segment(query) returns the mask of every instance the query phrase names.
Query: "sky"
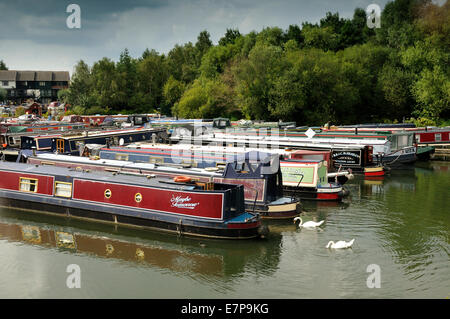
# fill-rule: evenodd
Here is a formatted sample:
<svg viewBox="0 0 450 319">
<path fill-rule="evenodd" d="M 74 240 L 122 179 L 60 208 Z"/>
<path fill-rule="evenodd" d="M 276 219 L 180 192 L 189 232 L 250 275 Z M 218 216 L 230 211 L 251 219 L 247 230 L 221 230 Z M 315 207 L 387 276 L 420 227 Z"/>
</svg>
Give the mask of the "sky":
<svg viewBox="0 0 450 319">
<path fill-rule="evenodd" d="M 215 45 L 228 28 L 237 28 L 243 34 L 275 26 L 285 29 L 293 23 L 301 26 L 302 22 L 317 22 L 329 12 L 338 12 L 340 17 L 351 18 L 356 7 L 366 9 L 369 4 L 376 3 L 383 9 L 388 0 L 238 0 L 132 0 L 126 1 L 102 0 L 96 1 L 90 0 L 16 0 L 0 0 L 0 57 L 10 70 L 33 70 L 72 71 L 76 63 L 82 59 L 90 65 L 104 57 L 117 61 L 122 51 L 127 47 L 132 57 L 139 57 L 146 48 L 153 49 L 161 53 L 168 53 L 176 44 L 195 43 L 199 33 L 206 29 Z M 69 4 L 77 4 L 80 8 L 81 28 L 68 28 L 67 20 L 73 12 L 65 12 Z"/>
</svg>

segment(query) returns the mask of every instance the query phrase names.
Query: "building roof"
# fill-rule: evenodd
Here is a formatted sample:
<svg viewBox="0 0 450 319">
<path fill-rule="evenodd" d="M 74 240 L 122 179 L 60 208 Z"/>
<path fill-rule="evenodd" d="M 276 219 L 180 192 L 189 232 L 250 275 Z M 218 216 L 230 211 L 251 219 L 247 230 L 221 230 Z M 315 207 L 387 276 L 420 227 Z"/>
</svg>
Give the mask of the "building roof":
<svg viewBox="0 0 450 319">
<path fill-rule="evenodd" d="M 0 81 L 65 81 L 70 82 L 70 76 L 68 71 L 30 71 L 4 70 L 0 70 Z"/>
<path fill-rule="evenodd" d="M 17 71 L 0 70 L 0 81 L 16 81 Z"/>
<path fill-rule="evenodd" d="M 36 81 L 52 81 L 53 76 L 51 71 L 37 71 L 36 74 Z"/>
<path fill-rule="evenodd" d="M 68 71 L 56 71 L 58 72 L 53 72 L 53 81 L 65 81 L 69 82 L 70 80 L 70 76 Z"/>
<path fill-rule="evenodd" d="M 17 71 L 17 81 L 35 81 L 35 72 L 33 71 Z"/>
</svg>

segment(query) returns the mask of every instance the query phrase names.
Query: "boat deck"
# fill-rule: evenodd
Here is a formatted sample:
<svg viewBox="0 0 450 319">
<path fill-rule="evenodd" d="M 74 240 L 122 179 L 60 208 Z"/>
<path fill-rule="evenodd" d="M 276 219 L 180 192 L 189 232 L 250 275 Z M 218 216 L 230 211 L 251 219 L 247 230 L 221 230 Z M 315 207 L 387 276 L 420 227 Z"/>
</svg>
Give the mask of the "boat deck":
<svg viewBox="0 0 450 319">
<path fill-rule="evenodd" d="M 185 184 L 173 182 L 172 179 L 152 175 L 146 176 L 117 174 L 110 172 L 106 172 L 98 171 L 92 172 L 89 170 L 81 170 L 73 168 L 68 168 L 52 166 L 42 166 L 19 163 L 5 162 L 0 162 L 0 170 L 5 169 L 20 171 L 24 174 L 44 174 L 66 176 L 74 178 L 78 178 L 94 180 L 109 183 L 129 184 L 150 187 L 156 187 L 182 191 L 202 189 L 194 185 Z"/>
</svg>

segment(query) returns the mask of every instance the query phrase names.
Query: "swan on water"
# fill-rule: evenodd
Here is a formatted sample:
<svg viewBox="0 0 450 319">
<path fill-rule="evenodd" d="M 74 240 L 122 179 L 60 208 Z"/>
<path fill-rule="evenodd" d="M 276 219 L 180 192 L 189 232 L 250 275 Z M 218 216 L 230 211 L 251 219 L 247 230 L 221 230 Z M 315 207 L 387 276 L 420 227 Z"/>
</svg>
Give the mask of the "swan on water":
<svg viewBox="0 0 450 319">
<path fill-rule="evenodd" d="M 334 241 L 329 241 L 329 242 L 326 247 L 327 248 L 339 249 L 346 248 L 350 248 L 353 244 L 355 240 L 356 239 L 353 239 L 349 242 L 343 241 L 339 241 L 335 243 Z"/>
<path fill-rule="evenodd" d="M 303 222 L 301 218 L 302 217 L 296 217 L 294 218 L 294 222 L 295 224 L 297 220 L 300 220 L 299 227 L 312 228 L 318 227 L 324 223 L 324 220 L 320 221 L 321 222 L 308 221 L 304 223 Z"/>
</svg>

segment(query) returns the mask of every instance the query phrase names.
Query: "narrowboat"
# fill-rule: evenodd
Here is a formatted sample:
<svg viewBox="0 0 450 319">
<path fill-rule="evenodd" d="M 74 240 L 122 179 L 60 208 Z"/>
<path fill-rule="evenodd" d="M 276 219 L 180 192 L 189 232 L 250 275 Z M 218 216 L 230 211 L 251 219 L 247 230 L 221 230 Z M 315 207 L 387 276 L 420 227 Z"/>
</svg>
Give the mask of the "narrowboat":
<svg viewBox="0 0 450 319">
<path fill-rule="evenodd" d="M 348 180 L 353 178 L 351 169 L 344 170 L 341 168 L 335 170 L 331 156 L 331 151 L 294 150 L 286 149 L 260 149 L 254 148 L 222 147 L 179 144 L 169 145 L 154 143 L 138 142 L 126 146 L 126 149 L 114 148 L 118 151 L 125 151 L 134 148 L 138 151 L 134 154 L 124 155 L 124 158 L 132 158 L 133 161 L 142 161 L 147 162 L 148 160 L 161 163 L 172 163 L 175 158 L 180 163 L 195 167 L 206 167 L 220 165 L 228 161 L 227 156 L 243 153 L 249 151 L 256 152 L 260 152 L 279 155 L 281 159 L 290 160 L 288 159 L 305 160 L 320 160 L 324 161 L 328 168 L 328 181 L 338 183 L 344 185 Z M 153 153 L 152 158 L 140 159 L 138 154 L 143 152 Z M 122 157 L 118 152 L 116 159 Z"/>
<path fill-rule="evenodd" d="M 233 153 L 229 150 L 223 154 L 210 154 L 207 150 L 203 154 L 195 151 L 189 154 L 189 149 L 178 152 L 172 152 L 167 149 L 147 149 L 143 148 L 135 149 L 131 147 L 116 148 L 101 148 L 98 153 L 101 159 L 118 159 L 144 163 L 159 163 L 163 165 L 179 164 L 185 167 L 189 166 L 195 168 L 186 168 L 187 170 L 212 169 L 219 166 L 226 167 L 231 163 L 247 163 L 247 167 L 238 174 L 244 178 L 255 178 L 258 174 L 245 177 L 242 172 L 252 173 L 259 165 L 267 165 L 269 157 L 271 159 L 265 177 L 270 181 L 266 185 L 275 184 L 278 194 L 277 199 L 272 196 L 276 203 L 282 203 L 291 208 L 280 211 L 279 216 L 273 216 L 273 218 L 285 216 L 290 218 L 296 213 L 290 201 L 291 197 L 282 197 L 281 188 L 301 199 L 322 200 L 341 200 L 347 193 L 340 184 L 333 182 L 328 182 L 328 170 L 325 161 L 320 160 L 312 161 L 305 161 L 281 160 L 278 153 L 273 154 L 257 151 Z M 253 203 L 255 194 L 251 193 L 246 199 Z M 306 175 L 302 182 L 299 178 L 301 174 Z M 255 163 L 254 158 L 263 159 Z M 242 183 L 232 178 L 233 182 Z M 265 190 L 259 189 L 260 193 Z M 240 158 L 246 159 L 242 162 Z M 254 189 L 256 185 L 251 185 Z M 263 214 L 264 217 L 270 217 Z"/>
<path fill-rule="evenodd" d="M 432 144 L 446 144 L 450 143 L 450 128 L 448 127 L 446 128 L 435 128 L 419 131 L 415 131 L 416 141 L 419 144 L 425 145 Z"/>
<path fill-rule="evenodd" d="M 39 136 L 43 138 L 46 136 L 52 136 L 67 133 L 73 134 L 75 132 L 79 132 L 88 129 L 84 124 L 73 124 L 69 125 L 56 125 L 49 127 L 43 127 L 37 128 L 34 126 L 27 126 L 29 127 L 20 126 L 21 130 L 19 127 L 15 127 L 17 129 L 12 129 L 13 127 L 8 127 L 8 130 L 5 132 L 0 134 L 0 143 L 3 149 L 10 148 L 21 148 L 22 142 L 22 136 L 26 136 L 32 138 L 36 136 Z"/>
<path fill-rule="evenodd" d="M 123 174 L 131 173 L 147 175 L 152 174 L 172 178 L 182 176 L 189 180 L 193 180 L 203 183 L 213 182 L 242 185 L 244 186 L 245 207 L 247 211 L 258 214 L 264 219 L 275 219 L 292 218 L 301 214 L 301 205 L 299 199 L 283 196 L 283 186 L 278 157 L 260 153 L 249 153 L 236 156 L 234 160 L 221 167 L 193 168 L 189 167 L 160 165 L 146 161 L 146 163 L 120 160 L 113 159 L 118 152 L 107 149 L 98 157 L 83 157 L 52 154 L 37 154 L 26 159 L 28 163 L 33 164 L 58 166 L 82 169 L 108 171 Z"/>
<path fill-rule="evenodd" d="M 296 195 L 303 199 L 326 201 L 340 201 L 344 196 L 348 194 L 348 191 L 344 190 L 343 186 L 337 183 L 332 182 L 328 182 L 327 170 L 327 166 L 325 162 L 321 160 L 284 160 L 280 163 L 282 172 L 284 189 L 288 192 Z"/>
<path fill-rule="evenodd" d="M 242 140 L 234 139 L 230 140 L 206 135 L 197 137 L 185 136 L 171 136 L 168 141 L 177 143 L 185 147 L 190 145 L 197 146 L 203 145 L 209 147 L 218 147 L 252 149 L 259 149 L 265 152 L 270 149 L 273 152 L 282 152 L 286 149 L 293 150 L 331 151 L 334 168 L 339 170 L 346 169 L 352 169 L 352 173 L 360 173 L 368 176 L 374 171 L 379 175 L 384 175 L 388 170 L 373 157 L 373 146 L 361 144 L 346 145 L 342 144 L 327 144 L 322 142 L 318 143 L 280 142 L 279 140 L 261 139 L 240 139 Z"/>
<path fill-rule="evenodd" d="M 262 225 L 259 216 L 244 211 L 244 186 L 218 183 L 176 182 L 172 179 L 153 176 L 134 176 L 76 170 L 60 167 L 34 165 L 21 163 L 0 162 L 0 205 L 35 212 L 45 212 L 66 217 L 83 219 L 164 231 L 180 235 L 227 239 L 245 239 L 266 236 L 268 229 Z"/>
<path fill-rule="evenodd" d="M 34 147 L 40 151 L 46 151 L 57 152 L 61 154 L 80 155 L 80 149 L 83 145 L 88 144 L 121 145 L 133 142 L 156 139 L 158 141 L 164 141 L 167 135 L 166 130 L 162 128 L 149 128 L 139 127 L 139 128 L 96 131 L 85 131 L 77 134 L 65 135 L 60 134 L 56 135 L 30 136 L 21 136 L 21 149 L 30 149 Z"/>
<path fill-rule="evenodd" d="M 223 133 L 215 133 L 211 135 L 202 136 L 203 138 L 208 140 L 212 135 L 213 140 L 221 140 L 226 143 L 234 142 L 238 144 L 244 143 L 255 144 L 259 143 L 262 144 L 271 143 L 271 145 L 278 145 L 281 147 L 297 147 L 301 148 L 310 147 L 316 147 L 322 144 L 337 146 L 345 145 L 346 146 L 357 146 L 362 145 L 371 147 L 374 159 L 378 164 L 394 168 L 401 168 L 405 165 L 413 164 L 416 160 L 416 147 L 414 144 L 414 133 L 405 132 L 392 134 L 382 137 L 375 135 L 371 138 L 361 138 L 357 135 L 349 136 L 336 136 L 326 137 L 326 134 L 321 137 L 290 137 L 272 135 L 268 136 L 264 130 L 261 135 L 249 136 L 245 130 L 237 130 L 235 134 Z"/>
</svg>

